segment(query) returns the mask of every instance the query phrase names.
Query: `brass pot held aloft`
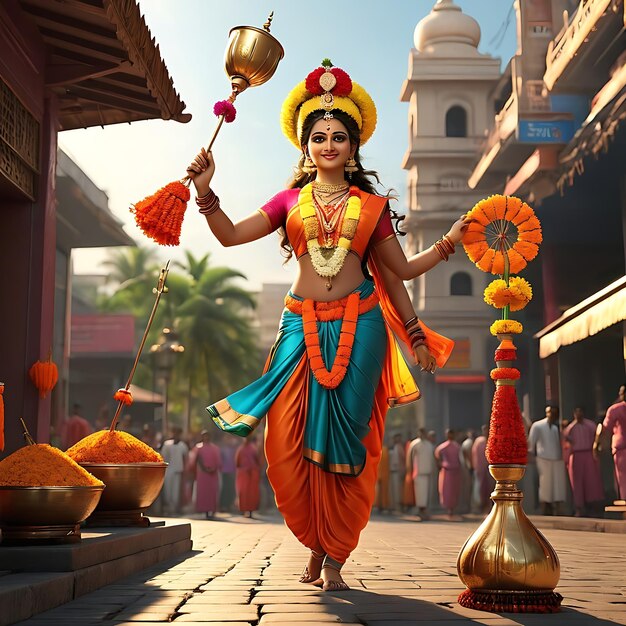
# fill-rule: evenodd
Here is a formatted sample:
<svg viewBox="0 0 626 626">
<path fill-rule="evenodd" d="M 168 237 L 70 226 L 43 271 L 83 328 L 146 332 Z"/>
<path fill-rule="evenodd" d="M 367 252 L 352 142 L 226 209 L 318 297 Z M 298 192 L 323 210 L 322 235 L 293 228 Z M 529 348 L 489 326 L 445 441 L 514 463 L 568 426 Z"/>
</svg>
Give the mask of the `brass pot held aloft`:
<svg viewBox="0 0 626 626">
<path fill-rule="evenodd" d="M 280 61 L 284 55 L 284 49 L 277 39 L 270 34 L 269 29 L 273 13 L 262 29 L 250 26 L 239 26 L 232 29 L 229 34 L 230 38 L 225 54 L 225 70 L 231 81 L 232 88 L 235 93 L 240 93 L 249 87 L 258 86 L 268 81 L 273 75 Z"/>
<path fill-rule="evenodd" d="M 533 598 L 546 598 L 554 605 L 552 610 L 558 610 L 560 595 L 552 593 L 560 578 L 560 567 L 557 555 L 548 541 L 535 527 L 525 514 L 521 506 L 523 495 L 516 484 L 525 474 L 525 465 L 489 465 L 489 471 L 497 482 L 491 497 L 494 503 L 491 512 L 462 548 L 457 561 L 457 570 L 460 578 L 474 596 L 484 599 L 486 605 L 483 610 L 490 610 L 487 598 L 506 597 L 505 604 L 522 605 L 528 601 L 532 605 L 536 604 Z M 534 611 L 530 607 L 522 610 Z"/>
</svg>

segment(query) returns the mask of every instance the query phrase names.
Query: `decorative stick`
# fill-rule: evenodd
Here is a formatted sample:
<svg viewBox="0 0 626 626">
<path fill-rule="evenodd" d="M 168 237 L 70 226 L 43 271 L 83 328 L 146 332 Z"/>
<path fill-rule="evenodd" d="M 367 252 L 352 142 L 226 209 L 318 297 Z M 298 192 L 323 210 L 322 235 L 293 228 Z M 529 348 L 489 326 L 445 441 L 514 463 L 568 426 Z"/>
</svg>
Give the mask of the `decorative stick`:
<svg viewBox="0 0 626 626">
<path fill-rule="evenodd" d="M 166 266 L 161 269 L 157 284 L 153 291 L 156 296 L 155 301 L 140 343 L 137 354 L 126 384 L 124 388 L 120 389 L 115 393 L 114 398 L 119 401 L 116 412 L 114 416 L 109 429 L 111 432 L 115 430 L 120 413 L 123 407 L 132 404 L 132 396 L 129 390 L 133 378 L 150 329 L 158 307 L 162 293 L 167 293 L 168 289 L 165 284 L 169 271 L 170 260 L 168 260 Z"/>
</svg>

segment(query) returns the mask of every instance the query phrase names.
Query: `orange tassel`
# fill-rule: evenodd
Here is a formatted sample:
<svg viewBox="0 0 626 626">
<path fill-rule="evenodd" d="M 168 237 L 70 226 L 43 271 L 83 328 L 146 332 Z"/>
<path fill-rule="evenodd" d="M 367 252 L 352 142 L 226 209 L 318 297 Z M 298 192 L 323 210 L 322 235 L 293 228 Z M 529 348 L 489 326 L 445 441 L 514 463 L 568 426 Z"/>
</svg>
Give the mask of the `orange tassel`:
<svg viewBox="0 0 626 626">
<path fill-rule="evenodd" d="M 145 198 L 131 207 L 131 212 L 135 213 L 135 220 L 140 229 L 149 237 L 161 245 L 176 246 L 180 244 L 180 235 L 185 212 L 190 196 L 190 189 L 182 181 L 173 181 L 152 195 Z"/>
<path fill-rule="evenodd" d="M 133 403 L 133 399 L 132 395 L 130 391 L 124 388 L 120 388 L 113 396 L 116 401 L 121 402 L 125 405 L 129 406 Z"/>
<path fill-rule="evenodd" d="M 4 387 L 4 383 L 0 383 L 0 452 L 4 450 L 5 443 L 4 432 L 4 403 L 3 399 Z"/>
</svg>

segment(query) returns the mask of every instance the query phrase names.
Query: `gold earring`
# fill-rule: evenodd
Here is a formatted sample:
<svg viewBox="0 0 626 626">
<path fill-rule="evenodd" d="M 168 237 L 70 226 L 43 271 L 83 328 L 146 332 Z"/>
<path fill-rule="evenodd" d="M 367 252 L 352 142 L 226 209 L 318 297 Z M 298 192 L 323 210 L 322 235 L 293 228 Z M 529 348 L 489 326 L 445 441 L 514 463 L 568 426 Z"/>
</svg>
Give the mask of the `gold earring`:
<svg viewBox="0 0 626 626">
<path fill-rule="evenodd" d="M 310 173 L 314 173 L 317 169 L 316 165 L 314 163 L 309 156 L 310 155 L 306 155 L 305 158 L 304 162 L 301 168 L 303 172 L 310 174 Z"/>
<path fill-rule="evenodd" d="M 358 171 L 357 163 L 356 162 L 354 158 L 355 157 L 350 157 L 346 162 L 344 167 L 345 171 L 346 172 L 350 174 L 355 172 Z"/>
</svg>

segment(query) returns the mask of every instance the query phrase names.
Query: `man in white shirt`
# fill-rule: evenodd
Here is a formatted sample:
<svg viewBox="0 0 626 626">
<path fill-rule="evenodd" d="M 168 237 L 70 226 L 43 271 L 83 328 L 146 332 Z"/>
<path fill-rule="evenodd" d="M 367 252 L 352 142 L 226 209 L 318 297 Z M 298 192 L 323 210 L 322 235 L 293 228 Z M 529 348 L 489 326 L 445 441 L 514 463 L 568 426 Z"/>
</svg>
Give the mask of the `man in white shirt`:
<svg viewBox="0 0 626 626">
<path fill-rule="evenodd" d="M 539 497 L 544 515 L 559 515 L 561 511 L 561 506 L 566 497 L 566 478 L 562 450 L 562 443 L 559 420 L 559 409 L 555 406 L 548 406 L 545 411 L 546 417 L 532 424 L 529 433 L 529 453 L 535 455 L 539 479 Z"/>
<path fill-rule="evenodd" d="M 409 448 L 407 458 L 407 468 L 411 473 L 411 477 L 413 481 L 415 497 L 415 501 L 419 514 L 422 519 L 429 519 L 428 505 L 432 478 L 436 472 L 436 465 L 434 455 L 434 445 L 427 437 L 425 429 L 420 429 L 420 433 L 419 437 L 412 441 Z"/>
<path fill-rule="evenodd" d="M 164 442 L 160 452 L 164 460 L 168 465 L 165 475 L 164 483 L 162 491 L 165 511 L 170 514 L 178 514 L 180 511 L 180 507 L 182 484 L 182 477 L 187 462 L 188 452 L 188 447 L 186 443 L 181 440 L 182 429 L 178 426 L 172 427 L 172 439 L 169 439 Z"/>
</svg>

